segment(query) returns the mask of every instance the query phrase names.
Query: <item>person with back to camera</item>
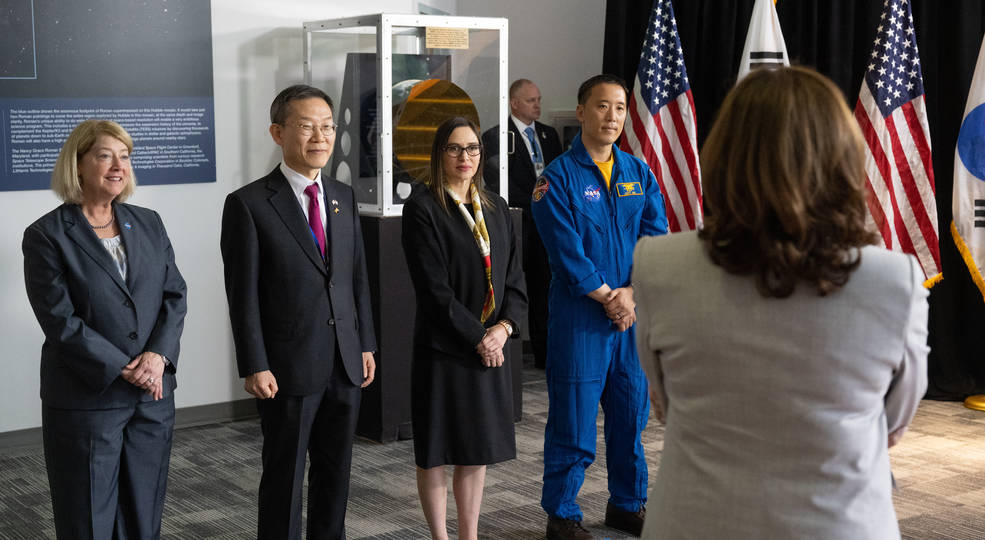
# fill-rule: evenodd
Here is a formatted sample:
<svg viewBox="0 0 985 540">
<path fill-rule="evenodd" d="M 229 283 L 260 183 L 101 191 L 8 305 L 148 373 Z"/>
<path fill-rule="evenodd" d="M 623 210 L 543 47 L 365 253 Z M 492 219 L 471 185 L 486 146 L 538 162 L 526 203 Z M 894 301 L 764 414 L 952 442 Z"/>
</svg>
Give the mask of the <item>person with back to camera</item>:
<svg viewBox="0 0 985 540">
<path fill-rule="evenodd" d="M 458 513 L 458 538 L 475 539 L 487 465 L 512 459 L 516 456 L 511 372 L 505 362 L 519 360 L 504 357 L 505 341 L 518 335 L 527 304 L 512 221 L 505 200 L 484 188 L 481 170 L 483 148 L 476 125 L 463 117 L 453 117 L 437 128 L 431 152 L 430 175 L 425 189 L 418 189 L 403 207 L 402 244 L 417 298 L 412 374 L 412 415 L 419 496 L 433 539 L 447 539 L 445 465 L 454 465 L 453 486 Z"/>
<path fill-rule="evenodd" d="M 824 76 L 803 67 L 753 71 L 738 84 L 726 99 L 701 154 L 706 214 L 702 231 L 640 241 L 635 251 L 633 279 L 638 303 L 638 349 L 649 378 L 653 405 L 666 428 L 660 468 L 649 501 L 644 538 L 729 538 L 898 539 L 900 534 L 891 496 L 892 483 L 888 449 L 900 440 L 926 388 L 928 294 L 923 286 L 924 274 L 915 258 L 873 246 L 877 236 L 866 228 L 864 149 L 861 134 L 838 89 Z"/>
<path fill-rule="evenodd" d="M 56 534 L 61 539 L 160 538 L 175 413 L 175 374 L 186 307 L 186 285 L 176 265 L 172 246 L 160 216 L 152 210 L 124 203 L 137 185 L 129 157 L 134 145 L 130 136 L 117 122 L 87 119 L 72 131 L 59 153 L 52 177 L 52 190 L 65 202 L 29 226 L 23 237 L 24 271 L 28 298 L 45 337 L 41 352 L 42 435 Z"/>
</svg>

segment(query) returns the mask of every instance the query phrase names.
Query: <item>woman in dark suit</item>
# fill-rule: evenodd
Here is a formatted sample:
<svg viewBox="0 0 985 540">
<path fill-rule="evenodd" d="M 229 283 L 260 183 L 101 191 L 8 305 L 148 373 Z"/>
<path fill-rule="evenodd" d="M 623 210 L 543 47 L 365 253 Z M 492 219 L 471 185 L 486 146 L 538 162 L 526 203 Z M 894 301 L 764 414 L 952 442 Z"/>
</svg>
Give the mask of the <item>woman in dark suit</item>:
<svg viewBox="0 0 985 540">
<path fill-rule="evenodd" d="M 133 147 L 131 136 L 119 125 L 112 121 L 87 120 L 75 128 L 61 149 L 52 177 L 52 190 L 65 202 L 27 227 L 22 243 L 27 294 L 45 337 L 41 352 L 42 433 L 57 536 L 64 539 L 159 538 L 174 420 L 175 373 L 186 306 L 186 285 L 175 264 L 173 250 L 160 216 L 154 211 L 123 203 L 136 187 L 129 157 Z"/>
<path fill-rule="evenodd" d="M 515 458 L 511 378 L 502 349 L 508 337 L 518 337 L 518 329 L 526 309 L 526 297 L 513 227 L 505 200 L 484 189 L 481 175 L 482 151 L 477 127 L 466 118 L 456 117 L 446 121 L 437 129 L 431 154 L 428 189 L 420 189 L 404 204 L 402 242 L 417 299 L 412 380 L 412 415 L 419 496 L 433 539 L 448 538 L 445 524 L 447 492 L 444 464 L 454 465 L 453 486 L 458 512 L 459 538 L 476 538 L 486 465 Z"/>
</svg>

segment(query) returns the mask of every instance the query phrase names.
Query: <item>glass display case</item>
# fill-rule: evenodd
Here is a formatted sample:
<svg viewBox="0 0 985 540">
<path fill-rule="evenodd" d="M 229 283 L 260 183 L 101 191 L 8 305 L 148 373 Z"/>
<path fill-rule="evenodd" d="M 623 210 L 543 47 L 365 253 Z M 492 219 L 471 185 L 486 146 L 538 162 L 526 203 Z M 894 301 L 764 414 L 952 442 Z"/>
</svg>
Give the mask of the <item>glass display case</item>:
<svg viewBox="0 0 985 540">
<path fill-rule="evenodd" d="M 390 216 L 401 215 L 404 200 L 410 195 L 413 182 L 421 180 L 420 171 L 426 169 L 435 128 L 447 117 L 458 113 L 478 120 L 481 132 L 499 124 L 500 148 L 506 148 L 508 20 L 503 18 L 386 14 L 369 15 L 303 23 L 305 81 L 326 91 L 335 101 L 336 144 L 325 173 L 354 187 L 361 215 Z M 501 196 L 507 197 L 505 159 L 499 168 Z M 417 101 L 409 107 L 408 97 Z"/>
</svg>

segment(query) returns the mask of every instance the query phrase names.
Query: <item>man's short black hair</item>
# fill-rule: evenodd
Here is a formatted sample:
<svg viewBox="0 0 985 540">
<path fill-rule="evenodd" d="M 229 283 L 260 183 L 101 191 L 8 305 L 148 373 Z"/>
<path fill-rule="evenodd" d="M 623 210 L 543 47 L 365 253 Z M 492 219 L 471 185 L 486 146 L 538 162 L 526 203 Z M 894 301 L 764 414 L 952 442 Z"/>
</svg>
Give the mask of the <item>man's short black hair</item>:
<svg viewBox="0 0 985 540">
<path fill-rule="evenodd" d="M 334 107 L 331 99 L 324 91 L 309 85 L 299 84 L 283 89 L 274 99 L 270 108 L 270 118 L 272 124 L 283 124 L 289 112 L 288 106 L 291 101 L 300 100 L 311 98 L 318 98 L 323 99 L 334 113 Z"/>
<path fill-rule="evenodd" d="M 610 74 L 601 74 L 592 77 L 581 84 L 578 90 L 577 97 L 577 101 L 579 105 L 584 105 L 591 94 L 593 88 L 602 84 L 614 84 L 620 86 L 624 91 L 627 100 L 629 92 L 623 79 L 617 76 Z"/>
</svg>

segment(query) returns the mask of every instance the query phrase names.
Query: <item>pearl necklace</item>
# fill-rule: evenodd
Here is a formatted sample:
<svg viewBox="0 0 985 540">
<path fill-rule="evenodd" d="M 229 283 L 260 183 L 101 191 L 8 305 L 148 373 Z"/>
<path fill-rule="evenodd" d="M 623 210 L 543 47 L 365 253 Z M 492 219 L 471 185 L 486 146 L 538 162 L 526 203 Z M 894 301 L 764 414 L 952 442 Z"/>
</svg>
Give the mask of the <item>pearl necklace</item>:
<svg viewBox="0 0 985 540">
<path fill-rule="evenodd" d="M 115 215 L 111 213 L 111 217 L 109 221 L 102 225 L 96 226 L 98 225 L 92 225 L 90 222 L 90 227 L 95 230 L 98 230 L 108 228 L 115 220 Z"/>
</svg>

